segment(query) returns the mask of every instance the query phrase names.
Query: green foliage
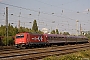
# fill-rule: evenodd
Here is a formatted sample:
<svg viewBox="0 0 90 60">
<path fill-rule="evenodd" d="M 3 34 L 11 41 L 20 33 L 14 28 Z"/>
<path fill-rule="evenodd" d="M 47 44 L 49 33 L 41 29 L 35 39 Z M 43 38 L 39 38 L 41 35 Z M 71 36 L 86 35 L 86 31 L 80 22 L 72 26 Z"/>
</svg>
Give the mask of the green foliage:
<svg viewBox="0 0 90 60">
<path fill-rule="evenodd" d="M 55 30 L 53 30 L 52 29 L 51 34 L 55 34 Z"/>
<path fill-rule="evenodd" d="M 90 51 L 82 51 L 80 52 L 81 56 L 86 57 L 90 57 Z"/>
<path fill-rule="evenodd" d="M 64 32 L 63 35 L 70 35 L 69 32 Z"/>
<path fill-rule="evenodd" d="M 59 32 L 57 28 L 56 30 L 56 34 L 59 34 Z"/>
<path fill-rule="evenodd" d="M 36 20 L 34 20 L 33 24 L 32 29 L 30 28 L 26 28 L 21 26 L 20 28 L 14 27 L 12 25 L 11 26 L 9 22 L 8 27 L 8 36 L 14 36 L 18 33 L 21 32 L 25 32 L 38 33 L 42 34 L 43 33 L 39 30 L 38 32 L 38 28 Z M 6 26 L 2 25 L 0 27 L 0 36 L 3 36 L 4 37 L 2 41 L 3 42 L 3 46 L 4 44 L 5 46 L 7 41 L 7 44 L 10 45 L 14 44 L 14 40 L 13 42 L 12 38 L 8 37 L 7 39 L 9 40 L 6 41 L 6 39 L 5 35 L 6 37 Z"/>
<path fill-rule="evenodd" d="M 44 60 L 60 60 L 55 56 L 56 55 L 44 58 Z"/>
<path fill-rule="evenodd" d="M 59 32 L 57 28 L 56 31 L 54 30 L 51 31 L 51 34 L 59 34 Z M 65 33 L 60 32 L 60 34 L 66 35 L 70 35 L 69 32 L 63 32 Z"/>
<path fill-rule="evenodd" d="M 55 56 L 51 56 L 43 59 L 44 60 L 81 60 L 83 58 L 80 56 L 76 56 L 72 54 L 73 55 L 63 55 L 59 57 Z"/>
<path fill-rule="evenodd" d="M 43 32 L 39 30 L 37 33 L 42 34 L 43 34 Z"/>
<path fill-rule="evenodd" d="M 8 29 L 8 36 L 14 36 L 18 33 L 21 32 L 25 32 L 38 33 L 42 33 L 40 30 L 38 31 L 37 21 L 35 19 L 33 23 L 32 29 L 30 28 L 31 29 L 27 28 L 21 26 L 19 29 L 16 27 L 14 27 L 11 25 L 10 24 L 9 22 Z M 0 30 L 0 36 L 5 36 L 6 34 L 6 26 L 1 25 Z"/>
<path fill-rule="evenodd" d="M 32 28 L 32 32 L 38 32 L 38 29 L 37 22 L 38 21 L 34 20 Z"/>
<path fill-rule="evenodd" d="M 80 56 L 76 56 L 72 54 L 70 55 L 66 55 L 61 57 L 59 60 L 81 60 L 83 58 Z"/>
<path fill-rule="evenodd" d="M 14 44 L 14 42 L 13 37 L 9 36 L 8 38 L 4 37 L 2 41 L 3 45 L 9 45 L 9 46 Z"/>
<path fill-rule="evenodd" d="M 85 50 L 87 51 L 82 51 L 75 53 L 65 55 L 61 55 L 57 57 L 58 56 L 52 56 L 44 58 L 43 60 L 85 60 L 90 59 L 90 50 Z"/>
<path fill-rule="evenodd" d="M 59 33 L 62 34 L 62 32 Z"/>
<path fill-rule="evenodd" d="M 90 40 L 90 33 L 84 35 Z"/>
<path fill-rule="evenodd" d="M 6 27 L 2 25 L 1 24 L 0 31 L 0 36 L 5 36 L 6 28 L 5 30 Z"/>
</svg>

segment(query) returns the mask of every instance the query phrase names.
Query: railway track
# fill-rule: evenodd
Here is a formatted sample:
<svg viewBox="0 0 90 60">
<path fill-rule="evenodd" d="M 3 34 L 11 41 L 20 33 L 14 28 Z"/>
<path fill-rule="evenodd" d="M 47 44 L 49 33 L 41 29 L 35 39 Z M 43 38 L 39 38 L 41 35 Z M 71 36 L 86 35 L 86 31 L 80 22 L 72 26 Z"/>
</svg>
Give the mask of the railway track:
<svg viewBox="0 0 90 60">
<path fill-rule="evenodd" d="M 3 60 L 25 60 L 36 59 L 34 60 L 39 59 L 41 59 L 48 56 L 57 55 L 66 54 L 75 52 L 83 50 L 90 49 L 90 43 L 84 43 L 86 44 L 82 44 L 70 45 L 61 46 L 51 47 L 42 48 L 28 49 L 23 49 L 15 50 L 17 49 L 13 50 L 5 51 L 0 51 L 0 59 Z"/>
</svg>

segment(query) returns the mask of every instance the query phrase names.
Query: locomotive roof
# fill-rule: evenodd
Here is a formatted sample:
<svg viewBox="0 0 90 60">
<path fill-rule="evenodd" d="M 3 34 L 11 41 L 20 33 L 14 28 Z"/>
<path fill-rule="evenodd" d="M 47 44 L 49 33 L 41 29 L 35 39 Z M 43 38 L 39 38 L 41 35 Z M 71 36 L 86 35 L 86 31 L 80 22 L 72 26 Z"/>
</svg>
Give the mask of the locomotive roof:
<svg viewBox="0 0 90 60">
<path fill-rule="evenodd" d="M 18 35 L 19 34 L 28 34 L 37 35 L 41 35 L 43 34 L 36 33 L 24 32 L 16 34 Z"/>
</svg>

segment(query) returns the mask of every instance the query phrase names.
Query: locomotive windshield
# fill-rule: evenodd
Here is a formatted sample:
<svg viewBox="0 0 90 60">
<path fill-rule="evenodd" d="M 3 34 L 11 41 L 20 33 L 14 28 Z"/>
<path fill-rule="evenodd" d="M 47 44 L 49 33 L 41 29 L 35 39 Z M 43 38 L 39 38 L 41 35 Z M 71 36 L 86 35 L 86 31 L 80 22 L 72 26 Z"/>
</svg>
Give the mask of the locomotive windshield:
<svg viewBox="0 0 90 60">
<path fill-rule="evenodd" d="M 17 35 L 16 38 L 23 38 L 24 37 L 23 33 L 22 35 Z"/>
</svg>

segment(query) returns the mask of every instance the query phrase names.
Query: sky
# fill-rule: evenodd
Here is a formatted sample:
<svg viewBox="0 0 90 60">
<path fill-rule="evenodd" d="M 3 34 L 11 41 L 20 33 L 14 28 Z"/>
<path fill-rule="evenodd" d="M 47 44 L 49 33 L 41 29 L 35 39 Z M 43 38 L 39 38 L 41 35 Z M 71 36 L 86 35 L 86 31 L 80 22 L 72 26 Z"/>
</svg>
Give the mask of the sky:
<svg viewBox="0 0 90 60">
<path fill-rule="evenodd" d="M 78 29 L 80 33 L 80 23 L 81 25 L 81 30 L 84 31 L 90 31 L 90 27 L 89 29 L 90 25 L 90 0 L 0 0 L 0 25 L 5 25 L 6 13 L 6 7 L 8 7 L 8 23 L 11 23 L 9 24 L 14 23 L 11 25 L 16 26 L 18 26 L 18 22 L 20 19 L 20 26 L 30 28 L 32 27 L 34 19 L 35 21 L 36 19 L 39 29 L 42 30 L 42 28 L 47 28 L 49 32 L 52 30 L 58 29 L 61 32 L 69 32 L 71 34 L 76 34 Z M 32 23 L 28 23 L 31 22 L 32 22 Z"/>
</svg>

